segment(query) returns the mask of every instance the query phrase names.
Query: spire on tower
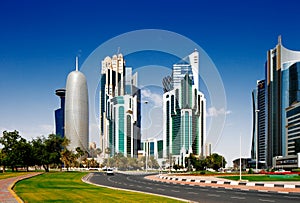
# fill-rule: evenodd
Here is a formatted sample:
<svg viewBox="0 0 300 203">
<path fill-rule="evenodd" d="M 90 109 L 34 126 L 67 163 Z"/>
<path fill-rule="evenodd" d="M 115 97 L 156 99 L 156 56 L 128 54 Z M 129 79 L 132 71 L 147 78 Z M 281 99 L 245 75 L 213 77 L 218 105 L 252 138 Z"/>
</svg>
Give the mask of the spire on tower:
<svg viewBox="0 0 300 203">
<path fill-rule="evenodd" d="M 76 71 L 78 71 L 78 56 L 76 56 Z"/>
<path fill-rule="evenodd" d="M 279 35 L 278 38 L 278 44 L 280 44 L 281 46 L 282 42 L 281 35 Z"/>
</svg>

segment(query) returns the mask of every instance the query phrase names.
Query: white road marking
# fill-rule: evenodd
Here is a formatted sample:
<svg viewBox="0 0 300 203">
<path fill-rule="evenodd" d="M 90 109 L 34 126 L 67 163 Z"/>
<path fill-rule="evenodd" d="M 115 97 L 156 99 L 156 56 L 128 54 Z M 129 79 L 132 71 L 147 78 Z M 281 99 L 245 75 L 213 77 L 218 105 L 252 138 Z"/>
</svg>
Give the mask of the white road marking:
<svg viewBox="0 0 300 203">
<path fill-rule="evenodd" d="M 299 199 L 299 197 L 289 196 L 283 196 L 286 198 L 295 199 Z"/>
<path fill-rule="evenodd" d="M 246 198 L 244 197 L 239 197 L 233 196 L 229 198 L 236 199 L 240 199 L 241 200 Z"/>
<path fill-rule="evenodd" d="M 289 192 L 279 191 L 277 192 L 280 194 L 289 194 Z"/>
<path fill-rule="evenodd" d="M 220 195 L 214 194 L 208 194 L 208 196 L 220 197 Z"/>
<path fill-rule="evenodd" d="M 272 195 L 266 194 L 258 194 L 257 196 L 270 197 Z"/>
<path fill-rule="evenodd" d="M 263 199 L 259 199 L 259 201 L 266 202 L 275 202 L 275 200 L 271 200 Z"/>
<path fill-rule="evenodd" d="M 240 192 L 235 192 L 235 194 L 247 195 L 246 194 L 248 193 Z"/>
<path fill-rule="evenodd" d="M 193 192 L 188 192 L 188 194 L 197 194 L 199 193 Z"/>
<path fill-rule="evenodd" d="M 179 192 L 181 191 L 175 190 L 170 190 L 173 192 Z"/>
<path fill-rule="evenodd" d="M 165 191 L 165 189 L 160 188 L 156 188 L 158 189 L 156 190 Z"/>
<path fill-rule="evenodd" d="M 217 191 L 215 192 L 222 193 L 227 193 L 224 191 Z"/>
</svg>

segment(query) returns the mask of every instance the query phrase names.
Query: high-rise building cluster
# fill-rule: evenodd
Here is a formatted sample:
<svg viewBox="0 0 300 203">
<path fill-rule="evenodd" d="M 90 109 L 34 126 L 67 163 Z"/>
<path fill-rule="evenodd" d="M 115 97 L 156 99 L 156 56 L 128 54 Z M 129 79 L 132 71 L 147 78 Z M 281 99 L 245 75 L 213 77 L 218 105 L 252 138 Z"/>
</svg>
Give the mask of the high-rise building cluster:
<svg viewBox="0 0 300 203">
<path fill-rule="evenodd" d="M 287 49 L 282 45 L 281 36 L 278 37 L 278 43 L 275 48 L 268 51 L 267 53 L 266 72 L 265 79 L 257 82 L 257 88 L 252 92 L 253 104 L 253 138 L 251 154 L 253 159 L 257 160 L 260 166 L 266 168 L 277 167 L 292 168 L 296 165 L 300 155 L 300 51 L 294 51 Z"/>
<path fill-rule="evenodd" d="M 185 160 L 191 153 L 197 156 L 206 156 L 205 150 L 206 130 L 206 100 L 203 94 L 199 90 L 199 54 L 196 49 L 193 53 L 173 65 L 172 75 L 165 77 L 162 82 L 164 91 L 163 98 L 163 131 L 162 140 L 158 140 L 150 137 L 143 141 L 141 139 L 141 91 L 138 87 L 138 72 L 133 74 L 132 68 L 125 65 L 125 60 L 122 54 L 113 55 L 112 57 L 107 56 L 102 60 L 101 65 L 99 101 L 99 111 L 100 147 L 102 153 L 102 157 L 111 157 L 121 152 L 125 157 L 132 157 L 136 158 L 140 155 L 147 156 L 153 156 L 157 159 L 167 159 L 171 156 L 175 160 L 176 164 L 185 166 Z M 66 89 L 59 89 L 55 92 L 61 99 L 61 107 L 55 111 L 56 127 L 56 133 L 66 137 L 70 140 L 69 150 L 75 150 L 78 146 L 85 151 L 89 151 L 88 142 L 88 96 L 87 85 L 85 77 L 78 69 L 78 62 L 76 58 L 76 71 L 72 71 L 68 76 L 67 80 Z"/>
<path fill-rule="evenodd" d="M 199 54 L 196 49 L 192 54 L 173 65 L 172 75 L 164 78 L 163 81 L 164 90 L 163 99 L 163 156 L 168 158 L 171 154 L 175 158 L 177 164 L 185 166 L 185 158 L 191 153 L 195 155 L 204 156 L 206 128 L 206 101 L 204 95 L 199 90 Z"/>
<path fill-rule="evenodd" d="M 139 88 L 137 88 L 137 81 L 138 73 L 132 74 L 132 67 L 125 67 L 125 61 L 122 54 L 112 56 L 112 58 L 106 57 L 102 62 L 101 78 L 100 101 L 100 148 L 111 156 L 115 155 L 117 153 L 121 153 L 125 156 L 132 157 L 137 157 L 140 146 L 141 134 L 140 130 L 141 124 L 141 93 Z"/>
</svg>

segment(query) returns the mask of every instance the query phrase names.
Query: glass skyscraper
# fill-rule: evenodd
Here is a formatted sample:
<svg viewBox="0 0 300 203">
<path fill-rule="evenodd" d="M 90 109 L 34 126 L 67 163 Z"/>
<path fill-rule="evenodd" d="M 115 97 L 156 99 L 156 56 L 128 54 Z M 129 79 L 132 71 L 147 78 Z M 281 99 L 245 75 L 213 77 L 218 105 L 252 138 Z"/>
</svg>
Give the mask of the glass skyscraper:
<svg viewBox="0 0 300 203">
<path fill-rule="evenodd" d="M 112 57 L 113 58 L 107 57 L 102 61 L 101 80 L 101 87 L 99 95 L 100 99 L 99 111 L 100 117 L 100 147 L 104 153 L 110 152 L 109 157 L 121 152 L 124 156 L 133 157 L 137 157 L 140 146 L 141 135 L 140 131 L 141 119 L 140 112 L 141 114 L 141 103 L 140 105 L 141 98 L 140 89 L 137 88 L 137 72 L 132 76 L 132 68 L 128 67 L 125 67 L 125 61 L 122 54 L 119 54 Z"/>
<path fill-rule="evenodd" d="M 256 155 L 258 156 L 257 158 L 259 165 L 263 165 L 264 166 L 266 165 L 267 153 L 267 139 L 266 132 L 267 134 L 266 117 L 266 104 L 265 93 L 266 95 L 265 88 L 265 80 L 261 80 L 257 82 L 256 90 L 255 88 L 252 93 L 253 109 L 253 135 L 252 140 L 251 157 L 252 159 L 256 159 Z"/>
<path fill-rule="evenodd" d="M 64 89 L 58 89 L 55 91 L 56 95 L 60 97 L 60 108 L 56 109 L 55 112 L 55 131 L 56 135 L 60 135 L 63 139 L 65 132 L 64 134 L 65 128 L 65 120 L 64 122 L 65 116 L 65 98 L 66 90 Z"/>
<path fill-rule="evenodd" d="M 172 155 L 176 160 L 176 164 L 185 166 L 185 157 L 188 157 L 191 153 L 195 155 L 204 156 L 204 149 L 206 134 L 206 101 L 204 95 L 198 90 L 199 86 L 199 54 L 196 49 L 192 54 L 182 60 L 178 63 L 173 65 L 173 69 L 172 76 L 168 76 L 163 79 L 164 90 L 163 101 L 163 155 L 166 159 Z"/>
<path fill-rule="evenodd" d="M 267 138 L 267 166 L 273 166 L 272 159 L 276 156 L 286 156 L 288 153 L 288 149 L 291 148 L 295 141 L 289 141 L 288 135 L 290 132 L 290 126 L 291 124 L 289 119 L 295 118 L 296 115 L 296 111 L 290 111 L 289 108 L 294 108 L 294 104 L 300 101 L 300 84 L 299 70 L 300 56 L 300 52 L 289 50 L 282 46 L 281 37 L 278 38 L 278 43 L 275 48 L 268 51 L 266 67 L 266 84 L 267 114 L 266 116 L 268 129 Z M 293 140 L 300 138 L 300 129 L 294 127 L 293 132 Z M 297 118 L 292 124 L 300 122 Z"/>
</svg>

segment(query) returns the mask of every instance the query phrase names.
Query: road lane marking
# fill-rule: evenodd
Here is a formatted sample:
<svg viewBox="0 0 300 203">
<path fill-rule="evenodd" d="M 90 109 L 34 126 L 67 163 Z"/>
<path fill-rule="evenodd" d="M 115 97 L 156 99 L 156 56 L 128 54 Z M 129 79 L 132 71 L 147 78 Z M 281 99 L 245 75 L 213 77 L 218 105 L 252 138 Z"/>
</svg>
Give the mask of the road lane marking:
<svg viewBox="0 0 300 203">
<path fill-rule="evenodd" d="M 221 193 L 225 193 L 225 191 L 217 191 L 215 192 Z"/>
<path fill-rule="evenodd" d="M 173 192 L 179 192 L 181 191 L 175 190 L 170 190 Z"/>
<path fill-rule="evenodd" d="M 165 191 L 165 189 L 160 188 L 156 188 L 158 189 L 156 190 Z"/>
<path fill-rule="evenodd" d="M 235 194 L 247 195 L 246 194 L 248 193 L 240 192 L 235 192 Z"/>
<path fill-rule="evenodd" d="M 259 199 L 259 201 L 266 202 L 275 202 L 275 200 L 261 199 Z"/>
<path fill-rule="evenodd" d="M 229 198 L 235 199 L 239 199 L 240 200 L 245 199 L 245 197 L 239 197 L 233 196 Z"/>
<path fill-rule="evenodd" d="M 289 194 L 289 192 L 282 191 L 278 191 L 279 194 Z"/>
<path fill-rule="evenodd" d="M 208 196 L 219 197 L 220 197 L 220 195 L 214 194 L 208 194 Z"/>
<path fill-rule="evenodd" d="M 272 195 L 268 194 L 257 194 L 257 196 L 270 197 Z"/>
<path fill-rule="evenodd" d="M 148 189 L 153 189 L 150 187 L 145 187 Z"/>
<path fill-rule="evenodd" d="M 196 194 L 197 195 L 199 193 L 193 192 L 188 192 L 188 194 Z"/>
<path fill-rule="evenodd" d="M 286 198 L 295 199 L 299 199 L 299 197 L 289 196 L 283 196 Z"/>
</svg>

